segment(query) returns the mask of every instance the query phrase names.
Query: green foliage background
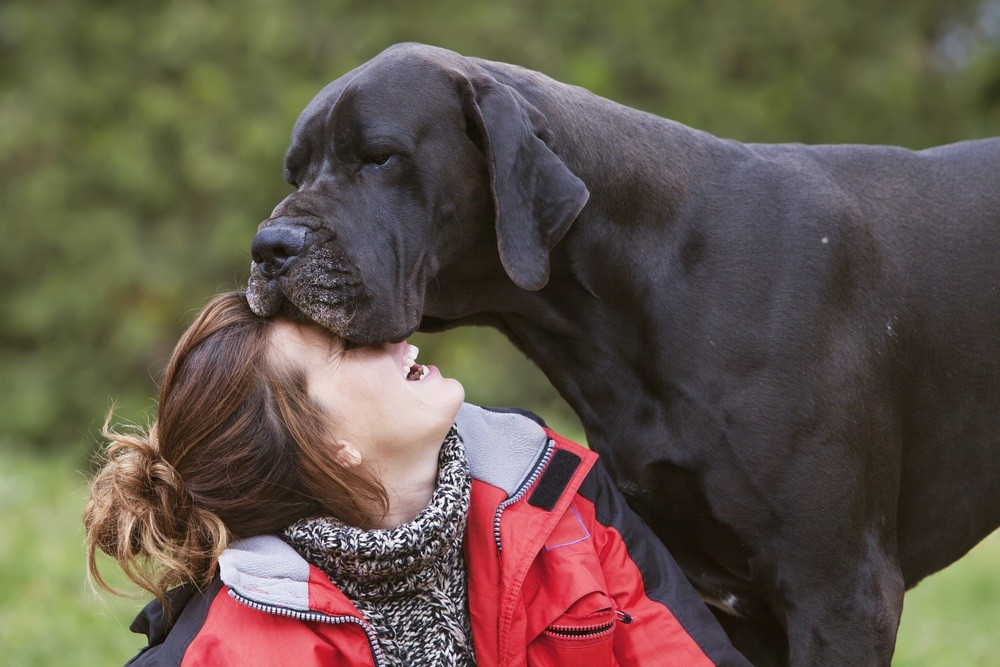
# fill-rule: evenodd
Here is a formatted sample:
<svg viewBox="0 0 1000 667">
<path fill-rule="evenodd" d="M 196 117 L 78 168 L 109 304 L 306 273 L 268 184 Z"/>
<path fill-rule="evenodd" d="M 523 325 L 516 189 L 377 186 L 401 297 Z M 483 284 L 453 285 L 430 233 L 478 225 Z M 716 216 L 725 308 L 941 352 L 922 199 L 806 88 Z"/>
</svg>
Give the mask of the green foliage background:
<svg viewBox="0 0 1000 667">
<path fill-rule="evenodd" d="M 507 0 L 269 2 L 264 0 L 89 1 L 6 0 L 0 8 L 0 452 L 11 489 L 9 457 L 45 454 L 60 471 L 83 463 L 112 398 L 124 418 L 139 420 L 151 409 L 155 381 L 179 332 L 213 292 L 245 282 L 249 264 L 248 245 L 258 223 L 289 190 L 281 179 L 281 162 L 293 119 L 321 86 L 397 41 L 420 40 L 472 55 L 521 64 L 608 97 L 722 136 L 748 141 L 892 143 L 917 148 L 1000 133 L 1000 0 L 829 0 L 687 1 Z M 541 375 L 495 332 L 464 330 L 418 340 L 423 355 L 464 381 L 471 401 L 529 406 L 579 436 L 574 418 Z M 2 517 L 0 539 L 11 539 L 10 517 Z"/>
<path fill-rule="evenodd" d="M 281 179 L 281 160 L 295 116 L 321 86 L 397 41 L 420 40 L 475 55 L 522 64 L 614 99 L 719 135 L 749 141 L 896 143 L 914 148 L 1000 133 L 1000 7 L 995 0 L 872 0 L 851 2 L 824 0 L 605 2 L 586 0 L 489 2 L 478 0 L 281 3 L 253 0 L 205 3 L 198 0 L 107 2 L 9 0 L 0 6 L 0 193 L 3 227 L 0 249 L 0 421 L 3 437 L 28 449 L 91 440 L 112 396 L 119 399 L 123 415 L 134 418 L 150 406 L 153 382 L 181 328 L 214 291 L 245 281 L 249 264 L 248 244 L 257 224 L 289 190 Z M 530 404 L 548 413 L 564 414 L 543 379 L 498 337 L 469 331 L 427 342 L 443 366 L 468 382 L 471 397 L 485 402 Z"/>
</svg>

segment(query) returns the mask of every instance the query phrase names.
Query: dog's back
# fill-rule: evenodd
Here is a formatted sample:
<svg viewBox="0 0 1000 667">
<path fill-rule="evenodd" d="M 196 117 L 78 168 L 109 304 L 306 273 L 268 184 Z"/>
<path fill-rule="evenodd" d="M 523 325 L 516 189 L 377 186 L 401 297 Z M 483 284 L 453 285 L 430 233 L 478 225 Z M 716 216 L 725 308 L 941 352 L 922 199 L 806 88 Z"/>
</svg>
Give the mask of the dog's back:
<svg viewBox="0 0 1000 667">
<path fill-rule="evenodd" d="M 852 145 L 751 145 L 762 161 L 752 168 L 779 171 L 772 181 L 796 184 L 775 200 L 790 199 L 782 214 L 787 228 L 803 227 L 781 241 L 785 247 L 818 242 L 850 248 L 840 265 L 831 262 L 827 277 L 832 281 L 850 273 L 857 280 L 851 289 L 860 296 L 848 308 L 854 335 L 867 337 L 880 358 L 872 359 L 894 399 L 901 437 L 898 537 L 900 564 L 907 587 L 956 560 L 1000 524 L 1000 505 L 994 497 L 1000 485 L 1000 179 L 1000 137 L 913 151 L 897 147 Z"/>
</svg>

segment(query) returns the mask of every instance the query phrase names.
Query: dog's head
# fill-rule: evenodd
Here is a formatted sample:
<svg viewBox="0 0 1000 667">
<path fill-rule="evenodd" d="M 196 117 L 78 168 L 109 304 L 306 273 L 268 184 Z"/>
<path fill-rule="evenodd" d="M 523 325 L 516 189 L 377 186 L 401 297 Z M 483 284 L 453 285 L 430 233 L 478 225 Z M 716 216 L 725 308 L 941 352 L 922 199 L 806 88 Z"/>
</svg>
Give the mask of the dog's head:
<svg viewBox="0 0 1000 667">
<path fill-rule="evenodd" d="M 417 329 L 423 315 L 427 291 L 446 269 L 459 267 L 458 275 L 476 275 L 476 265 L 496 264 L 520 288 L 537 291 L 549 281 L 549 250 L 561 239 L 588 199 L 588 190 L 551 149 L 552 137 L 544 116 L 513 88 L 500 82 L 475 61 L 445 50 L 412 43 L 393 47 L 325 87 L 306 108 L 295 125 L 285 165 L 285 179 L 296 188 L 260 226 L 252 247 L 253 263 L 248 293 L 252 310 L 265 317 L 281 312 L 293 318 L 312 321 L 360 344 L 402 339 Z"/>
</svg>

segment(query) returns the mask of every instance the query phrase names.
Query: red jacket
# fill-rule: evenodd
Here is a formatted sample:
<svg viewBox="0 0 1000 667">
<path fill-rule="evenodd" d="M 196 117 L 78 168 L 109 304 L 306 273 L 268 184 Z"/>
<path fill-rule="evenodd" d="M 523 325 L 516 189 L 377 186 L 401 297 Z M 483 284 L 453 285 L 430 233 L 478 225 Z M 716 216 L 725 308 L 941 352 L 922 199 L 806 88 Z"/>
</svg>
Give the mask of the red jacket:
<svg viewBox="0 0 1000 667">
<path fill-rule="evenodd" d="M 462 409 L 487 426 L 458 424 L 469 454 L 473 485 L 464 549 L 468 567 L 469 604 L 477 665 L 536 665 L 601 667 L 607 665 L 749 665 L 735 649 L 660 542 L 630 509 L 592 452 L 514 414 L 496 415 L 471 406 Z M 170 594 L 181 615 L 170 625 L 158 603 L 150 603 L 133 624 L 133 630 L 149 635 L 150 643 L 129 665 L 384 665 L 374 634 L 359 612 L 322 571 L 310 565 L 277 536 L 262 536 L 234 543 L 221 560 L 221 577 L 202 593 L 183 586 Z M 468 435 L 486 432 L 514 434 L 512 449 L 471 447 Z M 532 459 L 523 474 L 510 464 Z M 511 466 L 518 481 L 512 484 Z"/>
</svg>

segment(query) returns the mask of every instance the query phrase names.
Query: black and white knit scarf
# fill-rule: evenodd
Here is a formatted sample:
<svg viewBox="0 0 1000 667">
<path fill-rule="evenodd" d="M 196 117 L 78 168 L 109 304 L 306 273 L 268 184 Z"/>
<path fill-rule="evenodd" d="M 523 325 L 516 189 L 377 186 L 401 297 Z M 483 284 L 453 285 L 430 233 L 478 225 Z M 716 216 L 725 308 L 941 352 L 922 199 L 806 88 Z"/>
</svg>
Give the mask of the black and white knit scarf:
<svg viewBox="0 0 1000 667">
<path fill-rule="evenodd" d="M 437 486 L 428 505 L 409 523 L 387 530 L 362 530 L 328 517 L 300 520 L 284 530 L 284 538 L 308 561 L 326 573 L 334 584 L 353 602 L 374 630 L 387 661 L 393 665 L 475 665 L 468 604 L 467 576 L 462 547 L 470 498 L 471 480 L 464 445 L 454 425 L 444 440 L 440 454 Z"/>
</svg>

